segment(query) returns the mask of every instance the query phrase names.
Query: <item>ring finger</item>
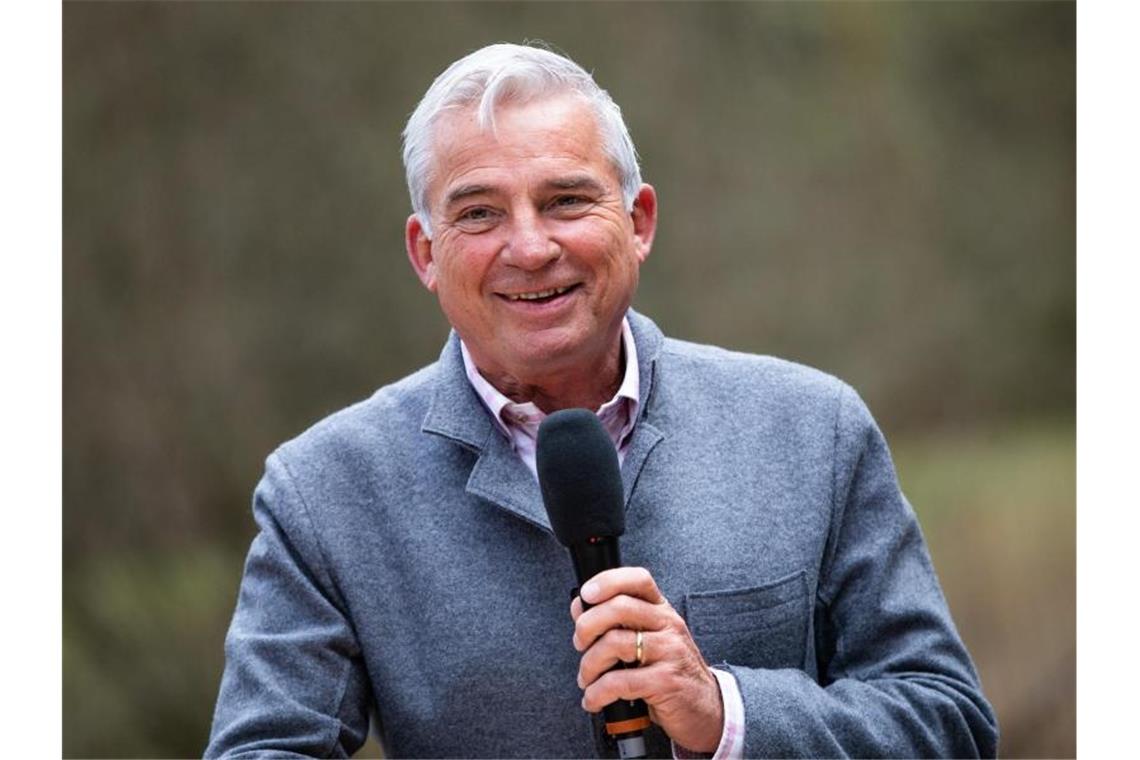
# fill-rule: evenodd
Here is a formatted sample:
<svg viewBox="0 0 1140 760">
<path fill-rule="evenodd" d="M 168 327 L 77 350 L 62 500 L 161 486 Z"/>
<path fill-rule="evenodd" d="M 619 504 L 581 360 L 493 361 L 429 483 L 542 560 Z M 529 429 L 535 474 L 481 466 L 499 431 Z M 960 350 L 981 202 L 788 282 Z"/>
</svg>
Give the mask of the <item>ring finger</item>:
<svg viewBox="0 0 1140 760">
<path fill-rule="evenodd" d="M 651 662 L 653 633 L 648 631 L 641 631 L 641 658 L 639 663 L 637 647 L 638 631 L 614 628 L 608 631 L 586 650 L 581 659 L 579 670 L 579 686 L 584 688 L 620 662 L 637 665 L 646 665 Z"/>
</svg>

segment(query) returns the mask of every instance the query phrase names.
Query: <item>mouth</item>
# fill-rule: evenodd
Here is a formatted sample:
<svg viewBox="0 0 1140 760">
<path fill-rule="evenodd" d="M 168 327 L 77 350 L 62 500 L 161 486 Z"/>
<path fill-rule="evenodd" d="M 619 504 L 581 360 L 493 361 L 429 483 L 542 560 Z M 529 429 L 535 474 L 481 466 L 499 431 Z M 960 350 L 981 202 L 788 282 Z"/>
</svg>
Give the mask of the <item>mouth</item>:
<svg viewBox="0 0 1140 760">
<path fill-rule="evenodd" d="M 504 293 L 499 296 L 510 302 L 537 303 L 544 303 L 552 301 L 576 289 L 579 285 L 577 284 L 567 286 L 557 287 L 527 292 L 513 293 Z"/>
</svg>

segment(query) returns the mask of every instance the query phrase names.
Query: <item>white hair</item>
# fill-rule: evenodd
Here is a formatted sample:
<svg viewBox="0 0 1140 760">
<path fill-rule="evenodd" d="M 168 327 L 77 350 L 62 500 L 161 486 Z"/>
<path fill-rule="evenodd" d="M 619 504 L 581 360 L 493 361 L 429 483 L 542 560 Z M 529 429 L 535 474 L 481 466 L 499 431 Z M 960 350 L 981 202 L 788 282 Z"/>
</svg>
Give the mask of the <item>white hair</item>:
<svg viewBox="0 0 1140 760">
<path fill-rule="evenodd" d="M 427 191 L 434 160 L 432 133 L 435 122 L 445 110 L 475 106 L 480 127 L 494 131 L 494 110 L 504 102 L 521 103 L 573 92 L 585 98 L 597 119 L 604 151 L 616 168 L 626 208 L 631 211 L 641 183 L 637 153 L 618 107 L 609 94 L 595 83 L 591 75 L 570 59 L 542 47 L 501 43 L 484 47 L 454 62 L 436 78 L 411 115 L 403 132 L 403 158 L 412 206 L 426 235 L 431 236 Z"/>
</svg>

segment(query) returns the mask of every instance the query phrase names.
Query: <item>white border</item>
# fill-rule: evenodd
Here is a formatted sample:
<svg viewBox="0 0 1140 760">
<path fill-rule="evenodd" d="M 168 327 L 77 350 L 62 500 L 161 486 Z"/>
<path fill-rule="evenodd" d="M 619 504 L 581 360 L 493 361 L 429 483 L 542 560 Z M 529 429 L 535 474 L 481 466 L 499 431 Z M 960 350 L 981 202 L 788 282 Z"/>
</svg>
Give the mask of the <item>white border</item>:
<svg viewBox="0 0 1140 760">
<path fill-rule="evenodd" d="M 62 307 L 61 294 L 62 9 L 59 3 L 5 3 L 0 11 L 0 86 L 5 110 L 0 129 L 3 158 L 0 191 L 3 224 L 0 238 L 0 323 L 3 327 L 0 395 L 5 401 L 0 449 L 6 485 L 2 561 L 5 592 L 3 624 L 5 667 L 2 713 L 21 754 L 58 756 L 62 753 L 61 470 Z"/>
<path fill-rule="evenodd" d="M 1137 277 L 1140 248 L 1136 227 L 1140 210 L 1138 142 L 1140 127 L 1137 111 L 1137 35 L 1133 3 L 1078 3 L 1078 272 L 1077 283 L 1078 311 L 1078 756 L 1115 757 L 1134 742 L 1136 654 L 1134 584 L 1140 552 L 1136 527 L 1140 503 L 1134 477 L 1140 466 L 1140 449 L 1135 442 L 1140 424 L 1136 398 L 1140 391 L 1135 359 L 1140 338 L 1136 330 Z"/>
</svg>

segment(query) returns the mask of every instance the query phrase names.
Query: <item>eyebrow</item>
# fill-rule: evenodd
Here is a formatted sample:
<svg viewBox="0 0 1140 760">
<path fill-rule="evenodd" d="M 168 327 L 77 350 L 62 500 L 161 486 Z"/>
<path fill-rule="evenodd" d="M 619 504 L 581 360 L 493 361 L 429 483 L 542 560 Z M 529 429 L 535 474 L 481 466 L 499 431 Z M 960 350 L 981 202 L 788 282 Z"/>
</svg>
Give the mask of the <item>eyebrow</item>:
<svg viewBox="0 0 1140 760">
<path fill-rule="evenodd" d="M 605 193 L 605 187 L 599 182 L 591 177 L 584 175 L 571 175 L 563 177 L 558 177 L 548 180 L 543 183 L 546 188 L 560 190 L 584 190 L 597 194 Z M 489 193 L 495 190 L 494 186 L 482 183 L 472 183 L 458 186 L 447 193 L 445 200 L 445 209 L 469 197 Z"/>
<path fill-rule="evenodd" d="M 573 175 L 565 177 L 555 178 L 544 183 L 547 187 L 562 190 L 584 190 L 599 194 L 605 191 L 604 186 L 596 180 L 591 177 L 583 175 Z"/>
<path fill-rule="evenodd" d="M 468 184 L 461 185 L 451 190 L 447 195 L 445 201 L 445 207 L 449 207 L 466 198 L 472 196 L 486 193 L 492 190 L 491 185 L 481 184 Z"/>
</svg>

